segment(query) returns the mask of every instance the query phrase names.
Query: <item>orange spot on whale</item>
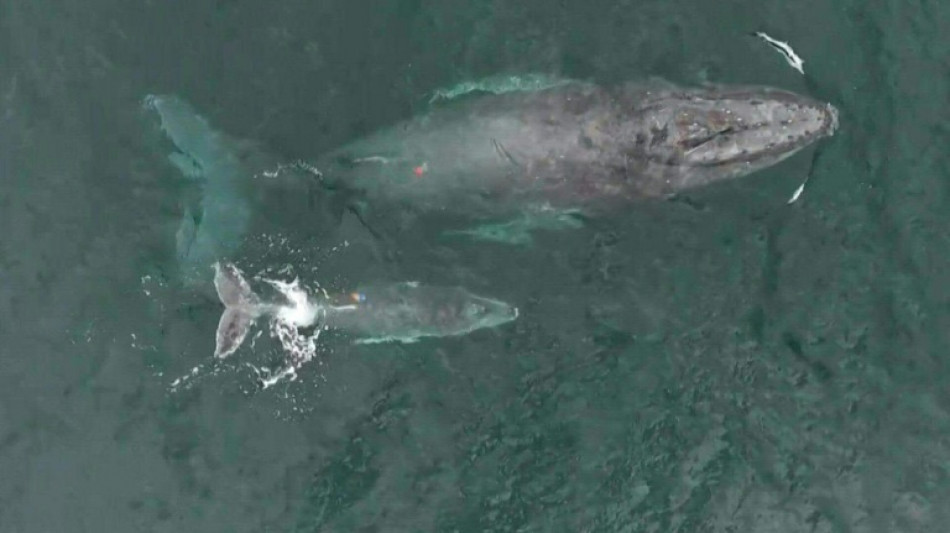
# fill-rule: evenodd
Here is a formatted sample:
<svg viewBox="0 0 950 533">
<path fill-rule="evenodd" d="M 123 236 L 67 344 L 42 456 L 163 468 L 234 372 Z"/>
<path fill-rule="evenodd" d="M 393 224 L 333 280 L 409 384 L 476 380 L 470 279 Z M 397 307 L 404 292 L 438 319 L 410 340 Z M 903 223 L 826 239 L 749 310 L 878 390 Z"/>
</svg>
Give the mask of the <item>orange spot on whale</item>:
<svg viewBox="0 0 950 533">
<path fill-rule="evenodd" d="M 428 168 L 427 163 L 422 163 L 424 164 L 414 167 L 413 172 L 414 173 L 416 177 L 421 177 L 427 172 Z"/>
</svg>

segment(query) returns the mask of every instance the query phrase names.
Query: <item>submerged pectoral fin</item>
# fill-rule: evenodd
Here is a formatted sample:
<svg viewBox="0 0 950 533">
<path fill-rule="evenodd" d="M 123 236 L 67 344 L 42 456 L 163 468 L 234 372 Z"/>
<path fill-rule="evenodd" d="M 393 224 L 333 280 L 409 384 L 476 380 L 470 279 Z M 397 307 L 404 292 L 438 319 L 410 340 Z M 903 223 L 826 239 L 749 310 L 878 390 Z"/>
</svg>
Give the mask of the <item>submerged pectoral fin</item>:
<svg viewBox="0 0 950 533">
<path fill-rule="evenodd" d="M 480 225 L 472 228 L 442 232 L 445 236 L 460 235 L 477 240 L 516 245 L 529 245 L 533 243 L 532 231 L 537 230 L 553 230 L 576 229 L 584 226 L 580 211 L 576 209 L 556 209 L 548 207 L 530 209 L 522 214 L 519 218 L 505 222 Z"/>
<path fill-rule="evenodd" d="M 435 89 L 429 101 L 430 104 L 443 100 L 453 100 L 472 93 L 484 93 L 501 94 L 513 92 L 538 91 L 569 83 L 577 83 L 578 80 L 542 73 L 507 74 L 503 73 L 479 79 L 461 82 L 452 87 Z"/>
<path fill-rule="evenodd" d="M 516 245 L 528 245 L 533 243 L 533 239 L 530 233 L 531 229 L 519 223 L 523 220 L 520 219 L 503 223 L 485 224 L 470 228 L 458 230 L 450 230 L 443 232 L 443 236 L 462 236 L 476 240 L 493 242 Z"/>
</svg>

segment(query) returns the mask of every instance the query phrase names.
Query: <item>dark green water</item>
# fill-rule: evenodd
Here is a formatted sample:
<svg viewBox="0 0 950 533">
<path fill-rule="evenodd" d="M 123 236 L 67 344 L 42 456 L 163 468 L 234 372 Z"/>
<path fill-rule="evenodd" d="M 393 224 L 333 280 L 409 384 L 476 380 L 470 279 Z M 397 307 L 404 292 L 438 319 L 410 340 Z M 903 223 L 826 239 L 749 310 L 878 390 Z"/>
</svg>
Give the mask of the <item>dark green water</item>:
<svg viewBox="0 0 950 533">
<path fill-rule="evenodd" d="M 941 532 L 950 529 L 950 345 L 950 160 L 947 156 L 950 4 L 931 1 L 577 1 L 348 0 L 259 2 L 1 1 L 0 15 L 0 532 L 524 531 L 581 532 Z M 403 231 L 380 243 L 350 219 L 324 227 L 300 198 L 271 199 L 272 211 L 259 213 L 244 253 L 249 262 L 310 261 L 322 283 L 335 287 L 371 279 L 418 279 L 458 284 L 508 300 L 523 310 L 515 325 L 407 346 L 357 347 L 328 339 L 324 355 L 291 384 L 256 392 L 252 373 L 238 363 L 173 394 L 170 381 L 211 358 L 219 306 L 178 289 L 165 275 L 173 254 L 181 192 L 140 101 L 145 94 L 171 92 L 191 100 L 218 128 L 289 158 L 312 156 L 421 110 L 433 89 L 503 71 L 545 71 L 606 82 L 660 76 L 682 83 L 708 81 L 775 85 L 834 102 L 841 110 L 841 131 L 823 147 L 801 201 L 784 205 L 810 167 L 811 151 L 746 179 L 692 195 L 695 204 L 650 204 L 579 230 L 541 234 L 533 247 L 433 242 L 425 231 Z M 756 29 L 789 41 L 805 60 L 808 83 L 748 32 Z M 269 247 L 279 233 L 288 243 Z"/>
</svg>

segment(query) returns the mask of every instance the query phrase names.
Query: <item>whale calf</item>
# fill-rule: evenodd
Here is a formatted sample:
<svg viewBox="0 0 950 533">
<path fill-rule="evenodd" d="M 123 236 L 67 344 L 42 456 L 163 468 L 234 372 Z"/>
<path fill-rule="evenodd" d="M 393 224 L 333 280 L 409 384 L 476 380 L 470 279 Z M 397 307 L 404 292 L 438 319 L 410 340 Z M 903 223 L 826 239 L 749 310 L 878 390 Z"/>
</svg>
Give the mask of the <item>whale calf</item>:
<svg viewBox="0 0 950 533">
<path fill-rule="evenodd" d="M 358 343 L 400 342 L 410 343 L 426 337 L 444 337 L 464 335 L 480 329 L 495 327 L 515 320 L 518 316 L 518 309 L 502 301 L 475 295 L 461 287 L 425 285 L 415 282 L 379 283 L 362 286 L 342 296 L 332 297 L 326 294 L 318 298 L 301 294 L 293 300 L 278 298 L 266 301 L 253 291 L 240 270 L 232 263 L 215 263 L 214 283 L 220 300 L 225 307 L 216 332 L 215 358 L 224 358 L 236 351 L 242 344 L 250 328 L 257 319 L 265 316 L 284 321 L 295 327 L 302 328 L 316 326 L 343 331 L 355 335 Z"/>
</svg>

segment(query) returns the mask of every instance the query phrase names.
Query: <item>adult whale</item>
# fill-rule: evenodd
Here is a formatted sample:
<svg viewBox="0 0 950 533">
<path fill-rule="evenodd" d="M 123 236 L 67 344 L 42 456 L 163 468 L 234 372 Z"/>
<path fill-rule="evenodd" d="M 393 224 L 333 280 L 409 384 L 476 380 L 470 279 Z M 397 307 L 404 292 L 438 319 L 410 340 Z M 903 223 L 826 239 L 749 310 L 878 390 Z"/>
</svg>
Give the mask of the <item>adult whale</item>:
<svg viewBox="0 0 950 533">
<path fill-rule="evenodd" d="M 360 191 L 372 202 L 405 202 L 425 210 L 449 210 L 494 217 L 523 211 L 526 206 L 543 204 L 558 209 L 579 209 L 592 212 L 623 206 L 637 199 L 667 196 L 727 179 L 737 178 L 780 162 L 819 139 L 835 134 L 839 116 L 834 106 L 777 88 L 746 86 L 709 86 L 685 89 L 659 80 L 605 87 L 583 82 L 570 82 L 535 91 L 519 91 L 462 98 L 335 150 L 314 163 L 326 182 Z"/>
<path fill-rule="evenodd" d="M 607 87 L 585 82 L 567 80 L 532 90 L 492 91 L 466 95 L 432 107 L 428 112 L 336 149 L 313 162 L 281 166 L 291 172 L 289 182 L 316 179 L 328 187 L 358 192 L 369 203 L 406 204 L 419 211 L 443 211 L 475 218 L 503 219 L 521 214 L 520 224 L 495 227 L 498 239 L 518 241 L 526 228 L 577 223 L 562 215 L 567 212 L 604 213 L 646 198 L 661 198 L 720 181 L 741 177 L 784 160 L 819 139 L 833 135 L 838 125 L 838 112 L 832 105 L 784 90 L 757 86 L 712 86 L 685 88 L 658 80 Z M 178 236 L 179 259 L 184 269 L 206 280 L 214 261 L 225 260 L 237 248 L 252 212 L 245 192 L 252 176 L 283 175 L 284 171 L 269 173 L 248 166 L 248 159 L 244 144 L 218 132 L 186 102 L 174 96 L 148 96 L 146 105 L 159 114 L 162 129 L 178 150 L 170 159 L 185 175 L 201 183 L 202 199 L 189 205 Z"/>
</svg>

